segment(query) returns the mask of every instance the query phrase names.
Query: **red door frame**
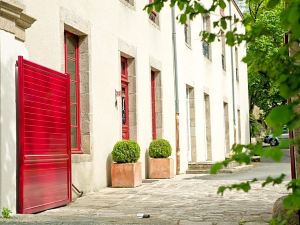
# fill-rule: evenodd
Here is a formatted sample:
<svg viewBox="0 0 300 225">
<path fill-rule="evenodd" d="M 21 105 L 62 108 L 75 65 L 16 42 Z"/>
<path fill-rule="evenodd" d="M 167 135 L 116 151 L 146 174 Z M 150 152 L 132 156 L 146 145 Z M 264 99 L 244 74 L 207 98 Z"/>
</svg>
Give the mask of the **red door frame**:
<svg viewBox="0 0 300 225">
<path fill-rule="evenodd" d="M 121 57 L 121 88 L 122 110 L 122 139 L 128 140 L 129 138 L 129 98 L 128 91 L 129 87 L 128 74 L 128 59 L 124 58 L 126 57 Z M 125 105 L 125 118 L 123 118 L 123 108 Z M 123 123 L 123 119 L 125 119 L 125 123 Z M 124 99 L 124 103 L 123 101 Z"/>
<path fill-rule="evenodd" d="M 154 71 L 151 71 L 151 95 L 152 111 L 152 137 L 154 141 L 157 137 L 157 133 L 156 128 L 157 127 L 156 122 L 156 94 L 155 81 L 155 77 L 156 75 Z"/>
<path fill-rule="evenodd" d="M 18 73 L 16 89 L 17 93 L 17 144 L 18 148 L 17 155 L 17 212 L 23 214 L 40 212 L 52 208 L 68 204 L 71 200 L 71 157 L 70 122 L 70 79 L 69 75 L 60 73 L 26 60 L 20 55 L 18 58 Z M 53 135 L 56 134 L 52 131 L 56 129 L 64 129 L 66 133 L 62 133 L 64 145 L 64 154 L 55 153 L 56 150 L 47 149 L 43 150 L 41 146 L 50 146 L 50 141 L 46 144 L 45 135 L 48 140 L 53 137 L 47 136 L 50 129 Z M 47 189 L 43 181 L 56 185 L 62 182 L 65 186 L 63 197 L 53 194 L 56 190 Z M 56 101 L 63 98 L 62 105 L 56 106 L 49 106 L 49 108 L 60 112 L 52 113 L 40 105 L 47 105 Z M 64 128 L 51 127 L 51 123 L 57 123 L 58 120 L 64 122 Z M 59 89 L 49 91 L 54 86 L 58 87 L 64 85 L 65 93 Z M 51 173 L 51 168 L 53 171 L 53 165 L 57 165 L 57 170 L 60 174 Z M 54 118 L 54 121 L 41 121 L 40 118 Z M 36 102 L 32 99 L 38 99 L 40 100 L 45 97 L 45 102 L 41 103 Z M 47 91 L 41 89 L 35 89 L 34 86 L 41 86 L 46 87 Z M 29 119 L 33 115 L 38 115 L 39 119 L 35 120 Z M 39 127 L 39 123 L 46 132 L 38 132 Z M 54 97 L 58 92 L 63 93 L 63 97 Z M 47 86 L 49 80 L 55 83 L 51 87 Z M 33 95 L 29 94 L 40 92 L 44 96 Z M 57 117 L 58 114 L 65 114 L 65 117 L 61 118 Z M 46 154 L 41 154 L 42 151 L 48 152 Z M 42 77 L 46 79 L 38 79 Z"/>
</svg>

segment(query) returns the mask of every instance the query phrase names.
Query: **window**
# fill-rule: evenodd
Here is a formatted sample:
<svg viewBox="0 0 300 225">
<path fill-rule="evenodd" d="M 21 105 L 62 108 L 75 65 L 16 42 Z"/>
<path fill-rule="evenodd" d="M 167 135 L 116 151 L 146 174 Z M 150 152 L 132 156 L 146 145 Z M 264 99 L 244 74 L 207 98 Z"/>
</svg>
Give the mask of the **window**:
<svg viewBox="0 0 300 225">
<path fill-rule="evenodd" d="M 122 90 L 121 95 L 121 101 L 122 109 L 121 113 L 122 121 L 122 137 L 124 140 L 128 140 L 129 138 L 129 88 L 128 69 L 128 61 L 126 58 L 122 57 L 121 58 L 121 86 Z"/>
<path fill-rule="evenodd" d="M 209 43 L 205 41 L 203 41 L 202 45 L 203 51 L 203 55 L 207 58 L 211 60 L 211 47 L 210 43 Z M 210 32 L 210 16 L 208 15 L 206 15 L 202 17 L 203 23 L 203 31 Z"/>
<path fill-rule="evenodd" d="M 184 30 L 185 42 L 190 48 L 191 46 L 191 27 L 190 20 L 187 20 L 185 24 L 184 25 Z"/>
<path fill-rule="evenodd" d="M 238 49 L 239 48 L 235 47 L 235 66 L 236 80 L 239 81 L 239 62 Z"/>
<path fill-rule="evenodd" d="M 223 30 L 221 33 L 221 39 L 222 51 L 221 58 L 222 62 L 222 66 L 223 70 L 227 71 L 226 70 L 226 51 L 225 36 Z"/>
<path fill-rule="evenodd" d="M 153 140 L 155 140 L 157 136 L 156 127 L 157 129 L 156 120 L 156 96 L 155 79 L 156 75 L 154 71 L 151 71 L 151 96 L 152 112 L 152 136 Z"/>
<path fill-rule="evenodd" d="M 150 12 L 149 17 L 150 20 L 158 26 L 159 26 L 159 13 L 155 11 L 151 11 L 153 12 Z M 153 0 L 149 0 L 149 4 L 153 2 Z"/>
<path fill-rule="evenodd" d="M 65 71 L 70 74 L 70 94 L 71 126 L 71 148 L 73 153 L 81 153 L 81 149 L 80 145 L 81 141 L 80 132 L 80 88 L 79 65 L 79 53 L 78 49 L 79 43 L 79 37 L 68 32 L 65 32 L 64 40 L 65 46 Z"/>
</svg>

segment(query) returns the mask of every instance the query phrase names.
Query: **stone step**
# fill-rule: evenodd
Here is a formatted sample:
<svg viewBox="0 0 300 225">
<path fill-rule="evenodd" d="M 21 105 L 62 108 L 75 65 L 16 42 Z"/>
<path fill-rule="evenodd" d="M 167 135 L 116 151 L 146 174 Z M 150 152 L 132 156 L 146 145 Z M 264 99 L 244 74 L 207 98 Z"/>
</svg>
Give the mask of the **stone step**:
<svg viewBox="0 0 300 225">
<path fill-rule="evenodd" d="M 193 163 L 189 163 L 188 168 L 190 170 L 210 170 L 210 169 L 215 162 L 191 162 Z M 239 166 L 239 164 L 235 162 L 231 162 L 227 167 L 227 168 L 231 168 Z"/>
<path fill-rule="evenodd" d="M 186 174 L 210 174 L 210 170 L 212 166 L 216 162 L 190 162 L 188 166 L 188 171 L 187 169 Z M 228 166 L 229 167 L 224 168 L 219 171 L 219 173 L 232 173 L 233 169 L 232 171 L 231 168 L 234 168 L 239 166 L 239 164 L 235 162 L 231 162 Z"/>
<path fill-rule="evenodd" d="M 186 172 L 186 174 L 210 174 L 210 170 L 204 170 L 206 169 L 199 170 L 201 169 L 197 170 L 193 169 L 192 170 L 188 169 Z M 222 169 L 217 173 L 220 174 L 225 174 L 232 173 L 235 171 L 231 169 Z"/>
<path fill-rule="evenodd" d="M 206 169 L 201 170 L 197 169 L 199 170 L 192 170 L 188 169 L 186 172 L 186 174 L 209 174 L 209 170 L 204 170 Z"/>
<path fill-rule="evenodd" d="M 212 162 L 199 162 L 195 163 L 189 163 L 188 168 L 190 169 L 205 170 L 209 170 L 214 163 Z"/>
</svg>

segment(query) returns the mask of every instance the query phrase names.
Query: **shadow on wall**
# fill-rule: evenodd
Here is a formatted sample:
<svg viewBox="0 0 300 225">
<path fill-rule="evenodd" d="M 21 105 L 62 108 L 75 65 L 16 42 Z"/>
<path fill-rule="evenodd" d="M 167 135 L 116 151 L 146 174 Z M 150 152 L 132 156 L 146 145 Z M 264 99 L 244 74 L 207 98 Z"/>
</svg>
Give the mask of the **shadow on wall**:
<svg viewBox="0 0 300 225">
<path fill-rule="evenodd" d="M 110 153 L 107 158 L 106 163 L 106 170 L 107 186 L 111 187 L 110 186 L 112 185 L 111 176 L 111 171 L 112 157 L 111 153 Z"/>
<path fill-rule="evenodd" d="M 0 142 L 1 146 L 0 151 L 0 194 L 1 198 L 0 199 L 0 207 L 6 207 L 15 212 L 16 200 L 17 177 L 16 170 L 17 165 L 16 164 L 17 160 L 16 131 L 17 127 L 16 120 L 16 94 L 17 70 L 16 63 L 17 57 L 14 57 L 14 55 L 9 55 L 1 58 L 1 97 L 0 95 L 1 103 L 1 107 L 0 122 L 1 126 L 0 135 L 1 133 Z M 6 48 L 11 48 L 11 46 L 3 47 L 2 48 L 1 52 L 12 52 Z"/>
</svg>

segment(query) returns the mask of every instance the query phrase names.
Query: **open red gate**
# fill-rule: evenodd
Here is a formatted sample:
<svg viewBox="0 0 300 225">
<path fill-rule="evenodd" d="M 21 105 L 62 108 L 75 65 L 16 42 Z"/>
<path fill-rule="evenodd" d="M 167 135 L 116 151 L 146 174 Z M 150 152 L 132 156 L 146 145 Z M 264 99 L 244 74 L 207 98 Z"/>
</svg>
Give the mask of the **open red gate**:
<svg viewBox="0 0 300 225">
<path fill-rule="evenodd" d="M 19 57 L 18 62 L 17 103 L 18 127 L 18 213 L 33 213 L 60 206 L 65 205 L 71 201 L 71 160 L 70 137 L 70 78 L 66 75 L 36 64 Z"/>
</svg>

